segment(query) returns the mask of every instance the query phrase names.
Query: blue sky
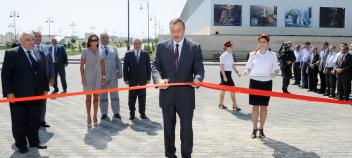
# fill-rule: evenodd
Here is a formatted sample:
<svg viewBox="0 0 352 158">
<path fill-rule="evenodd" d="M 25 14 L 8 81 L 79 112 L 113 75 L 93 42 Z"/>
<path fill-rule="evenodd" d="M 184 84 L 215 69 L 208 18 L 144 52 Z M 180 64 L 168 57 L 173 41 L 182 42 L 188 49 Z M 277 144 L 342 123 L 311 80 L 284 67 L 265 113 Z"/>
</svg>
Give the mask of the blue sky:
<svg viewBox="0 0 352 158">
<path fill-rule="evenodd" d="M 122 36 L 127 36 L 127 0 L 43 0 L 0 0 L 0 34 L 14 30 L 9 28 L 9 24 L 13 22 L 13 19 L 9 17 L 10 12 L 15 10 L 19 12 L 20 18 L 16 19 L 16 24 L 19 31 L 41 30 L 43 34 L 48 34 L 48 23 L 45 22 L 48 17 L 52 17 L 54 22 L 51 25 L 51 34 L 72 35 L 72 30 L 69 26 L 73 21 L 76 25 L 75 29 L 80 36 L 84 36 L 84 32 L 91 32 L 91 27 L 94 26 L 94 32 L 99 33 L 105 31 L 109 32 L 111 34 Z M 168 23 L 172 18 L 179 17 L 185 4 L 186 0 L 150 0 L 150 14 L 153 19 L 150 24 L 150 31 L 151 37 L 154 37 L 155 25 L 154 16 L 156 16 L 157 23 L 161 23 L 162 29 L 164 34 L 168 33 Z M 147 34 L 147 13 L 146 0 L 143 0 L 141 4 L 139 0 L 130 0 L 131 35 L 146 38 Z M 142 3 L 144 10 L 140 9 Z M 157 30 L 159 33 L 159 26 L 157 26 Z"/>
</svg>

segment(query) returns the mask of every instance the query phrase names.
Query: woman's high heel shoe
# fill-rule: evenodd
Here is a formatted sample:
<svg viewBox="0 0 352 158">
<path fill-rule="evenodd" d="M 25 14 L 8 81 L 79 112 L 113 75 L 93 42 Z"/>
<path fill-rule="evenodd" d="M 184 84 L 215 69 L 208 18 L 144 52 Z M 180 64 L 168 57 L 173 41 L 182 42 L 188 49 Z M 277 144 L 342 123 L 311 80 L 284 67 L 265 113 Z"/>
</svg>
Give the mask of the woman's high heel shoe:
<svg viewBox="0 0 352 158">
<path fill-rule="evenodd" d="M 89 118 L 87 121 L 87 127 L 88 129 L 92 128 L 91 120 Z"/>
<path fill-rule="evenodd" d="M 94 127 L 98 127 L 99 125 L 98 124 L 98 120 L 96 120 L 98 119 L 94 120 Z"/>
<path fill-rule="evenodd" d="M 219 104 L 219 108 L 222 109 L 227 109 L 227 107 L 223 105 Z"/>
<path fill-rule="evenodd" d="M 233 111 L 237 111 L 237 112 L 241 111 L 241 108 L 234 106 L 233 107 Z"/>
<path fill-rule="evenodd" d="M 253 129 L 251 136 L 252 139 L 255 139 L 257 137 L 257 133 L 258 129 Z"/>
<path fill-rule="evenodd" d="M 259 138 L 265 138 L 266 137 L 264 133 L 263 129 L 259 129 Z"/>
</svg>

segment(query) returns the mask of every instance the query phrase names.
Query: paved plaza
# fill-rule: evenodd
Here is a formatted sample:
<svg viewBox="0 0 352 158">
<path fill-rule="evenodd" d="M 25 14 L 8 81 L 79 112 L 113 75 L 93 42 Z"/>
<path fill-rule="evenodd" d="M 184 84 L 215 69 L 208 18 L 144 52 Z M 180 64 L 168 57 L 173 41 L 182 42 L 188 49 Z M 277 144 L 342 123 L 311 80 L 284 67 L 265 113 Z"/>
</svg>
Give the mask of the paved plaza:
<svg viewBox="0 0 352 158">
<path fill-rule="evenodd" d="M 352 157 L 352 107 L 350 106 L 318 103 L 272 98 L 265 131 L 267 139 L 250 139 L 251 128 L 251 107 L 248 103 L 248 95 L 237 94 L 238 104 L 243 109 L 240 113 L 229 110 L 222 110 L 217 107 L 219 99 L 219 92 L 201 87 L 196 93 L 196 108 L 193 120 L 194 140 L 193 158 L 225 158 L 244 157 L 263 158 L 268 157 L 285 158 Z M 128 92 L 120 92 L 120 99 L 122 120 L 114 120 L 102 123 L 95 129 L 87 130 L 86 125 L 85 100 L 84 96 L 62 98 L 48 101 L 47 112 L 47 120 L 51 128 L 40 130 L 40 140 L 48 145 L 48 150 L 38 150 L 31 147 L 29 153 L 22 155 L 17 152 L 12 135 L 9 106 L 5 104 L 0 104 L 0 157 L 85 157 L 152 158 L 160 158 L 164 156 L 163 127 L 162 114 L 158 104 L 158 89 L 147 89 L 147 112 L 148 120 L 139 120 L 139 114 L 134 122 L 128 120 L 129 116 L 128 103 Z M 70 64 L 67 69 L 67 78 L 70 92 L 82 91 L 79 69 L 79 64 Z M 219 66 L 213 65 L 205 65 L 205 82 L 219 83 Z M 288 87 L 292 93 L 317 96 L 321 95 L 308 92 L 295 86 Z M 248 87 L 249 79 L 245 77 L 235 77 L 236 86 Z M 180 153 L 179 120 L 176 131 L 176 139 L 177 155 L 181 157 Z M 281 91 L 281 77 L 277 77 L 274 81 L 274 91 Z M 231 106 L 229 94 L 225 98 L 227 107 Z M 122 80 L 119 80 L 119 87 L 125 86 Z M 241 72 L 244 67 L 240 66 Z M 111 109 L 109 114 L 111 119 Z"/>
</svg>

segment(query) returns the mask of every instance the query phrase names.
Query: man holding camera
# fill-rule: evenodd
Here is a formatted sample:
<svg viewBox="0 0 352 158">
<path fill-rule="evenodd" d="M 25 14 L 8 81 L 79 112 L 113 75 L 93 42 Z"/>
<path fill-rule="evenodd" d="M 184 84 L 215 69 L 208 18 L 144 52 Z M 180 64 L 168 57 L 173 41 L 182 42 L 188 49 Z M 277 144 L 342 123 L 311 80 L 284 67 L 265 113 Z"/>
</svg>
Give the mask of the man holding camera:
<svg viewBox="0 0 352 158">
<path fill-rule="evenodd" d="M 292 44 L 292 42 L 285 42 L 287 43 L 282 43 L 281 47 L 279 51 L 279 54 L 280 68 L 282 72 L 283 82 L 282 89 L 284 93 L 289 93 L 288 91 L 288 87 L 290 83 L 290 79 L 292 78 L 292 65 L 293 63 L 296 59 L 294 52 L 291 50 Z"/>
</svg>

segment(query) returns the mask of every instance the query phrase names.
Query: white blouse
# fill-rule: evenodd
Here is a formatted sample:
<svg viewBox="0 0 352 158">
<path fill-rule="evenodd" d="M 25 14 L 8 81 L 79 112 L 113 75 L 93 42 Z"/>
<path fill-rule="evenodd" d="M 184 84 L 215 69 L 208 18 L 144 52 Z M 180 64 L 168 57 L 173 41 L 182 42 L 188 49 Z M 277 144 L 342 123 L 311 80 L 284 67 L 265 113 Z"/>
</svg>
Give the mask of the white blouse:
<svg viewBox="0 0 352 158">
<path fill-rule="evenodd" d="M 259 51 L 255 52 L 251 52 L 250 55 L 249 59 L 246 65 L 246 68 L 251 70 L 249 75 L 251 79 L 257 80 L 260 81 L 268 81 L 272 80 L 272 73 L 275 71 L 280 69 L 278 59 L 276 53 L 267 50 L 265 54 L 261 54 Z"/>
<path fill-rule="evenodd" d="M 220 57 L 220 64 L 224 64 L 224 71 L 232 71 L 234 62 L 233 55 L 232 53 L 225 51 Z"/>
</svg>

